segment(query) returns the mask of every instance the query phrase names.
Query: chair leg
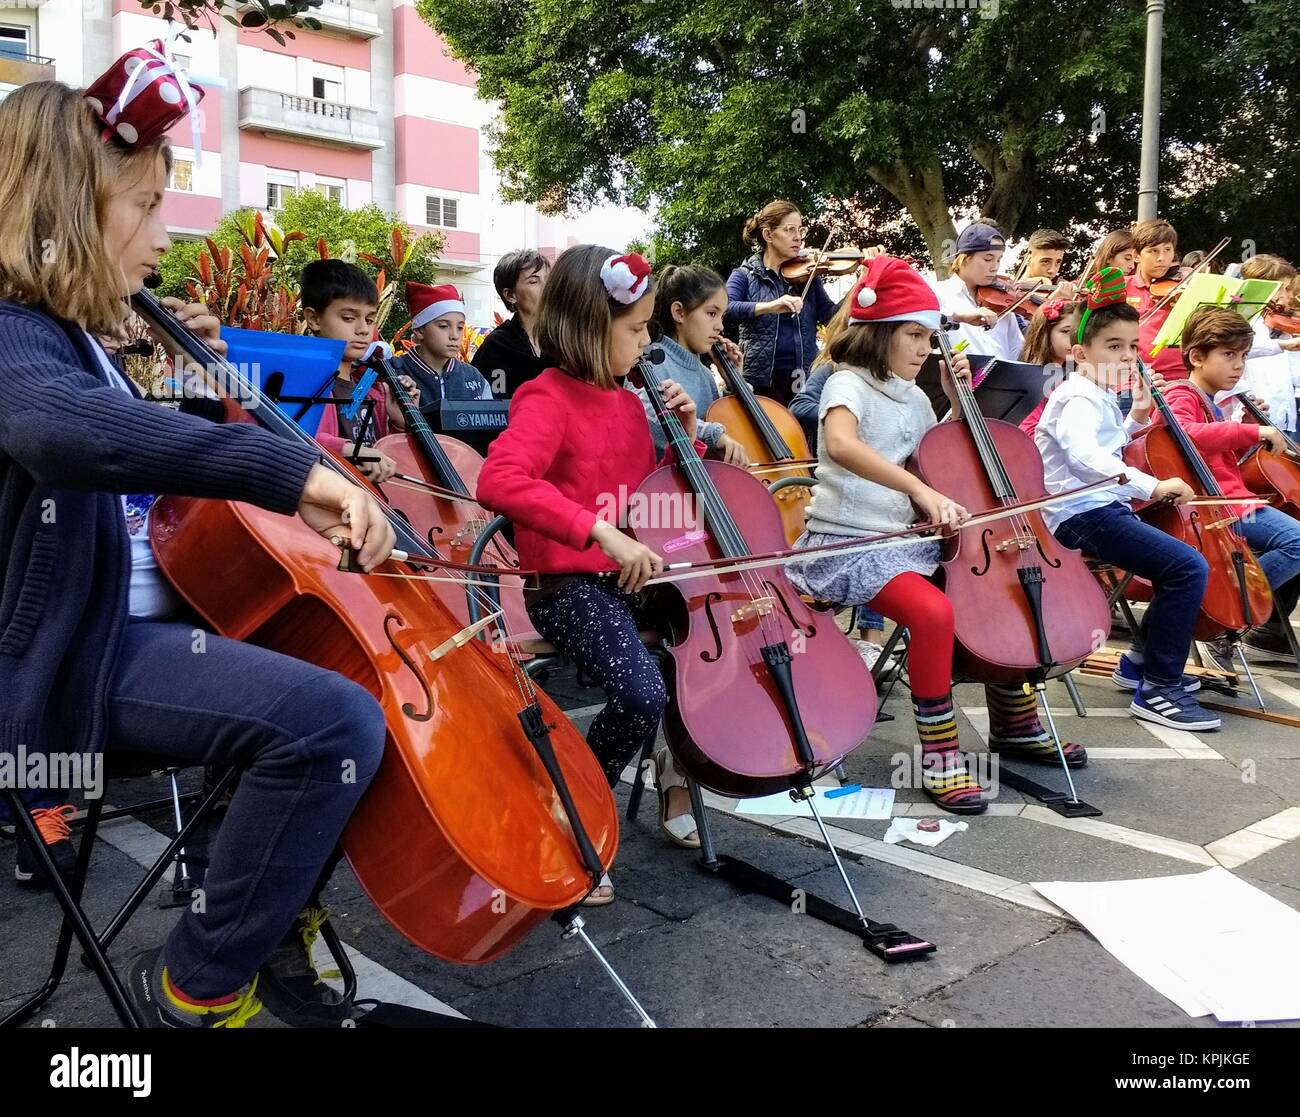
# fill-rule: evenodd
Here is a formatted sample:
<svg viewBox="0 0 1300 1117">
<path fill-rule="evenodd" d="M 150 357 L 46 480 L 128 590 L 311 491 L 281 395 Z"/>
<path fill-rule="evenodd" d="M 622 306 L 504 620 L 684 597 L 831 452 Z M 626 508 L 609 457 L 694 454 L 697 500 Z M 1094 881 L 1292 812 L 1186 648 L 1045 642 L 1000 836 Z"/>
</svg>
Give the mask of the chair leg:
<svg viewBox="0 0 1300 1117">
<path fill-rule="evenodd" d="M 30 845 L 65 916 L 49 977 L 40 990 L 0 1020 L 0 1026 L 17 1025 L 47 1001 L 61 982 L 73 934 L 80 941 L 89 963 L 99 979 L 114 1010 L 125 1028 L 139 1028 L 142 1024 L 118 975 L 109 962 L 80 905 L 80 900 L 102 809 L 102 799 L 92 800 L 83 832 L 71 888 L 63 881 L 36 826 L 16 790 L 5 790 L 5 801 L 14 815 L 16 828 Z"/>
<path fill-rule="evenodd" d="M 181 828 L 106 927 L 99 940 L 104 950 L 108 948 L 163 875 L 179 849 L 191 833 L 216 805 L 237 777 L 239 771 L 232 766 L 222 776 L 188 821 Z"/>
<path fill-rule="evenodd" d="M 636 774 L 630 791 L 629 800 L 625 815 L 626 820 L 630 822 L 636 820 L 640 802 L 644 792 L 644 775 L 647 765 L 653 762 L 653 753 L 656 740 L 656 734 L 649 734 L 638 756 Z"/>
<path fill-rule="evenodd" d="M 339 969 L 344 985 L 343 995 L 348 1002 L 355 1000 L 357 988 L 357 975 L 344 946 L 331 921 L 327 918 L 320 926 L 321 937 Z"/>
<path fill-rule="evenodd" d="M 1087 717 L 1087 711 L 1073 677 L 1073 672 L 1068 672 L 1061 678 L 1076 712 L 1079 717 Z"/>
</svg>

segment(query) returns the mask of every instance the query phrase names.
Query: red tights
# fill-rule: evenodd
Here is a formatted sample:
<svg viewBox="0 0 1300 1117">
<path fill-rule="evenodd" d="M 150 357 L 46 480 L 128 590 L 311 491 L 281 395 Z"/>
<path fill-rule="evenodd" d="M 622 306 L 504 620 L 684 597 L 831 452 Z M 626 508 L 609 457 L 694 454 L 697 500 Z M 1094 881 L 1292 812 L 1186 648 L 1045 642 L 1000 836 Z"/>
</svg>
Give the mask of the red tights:
<svg viewBox="0 0 1300 1117">
<path fill-rule="evenodd" d="M 917 573 L 906 572 L 893 577 L 867 605 L 909 630 L 908 671 L 912 693 L 917 699 L 935 699 L 948 695 L 951 689 L 954 628 L 952 604 L 937 586 Z"/>
</svg>

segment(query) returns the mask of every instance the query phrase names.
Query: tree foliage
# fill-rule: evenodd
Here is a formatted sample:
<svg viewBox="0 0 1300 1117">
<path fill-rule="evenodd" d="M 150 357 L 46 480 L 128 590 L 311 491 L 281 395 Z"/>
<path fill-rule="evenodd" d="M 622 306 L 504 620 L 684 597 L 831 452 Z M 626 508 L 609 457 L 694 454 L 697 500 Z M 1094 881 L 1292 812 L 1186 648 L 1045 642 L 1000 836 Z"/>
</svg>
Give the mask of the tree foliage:
<svg viewBox="0 0 1300 1117">
<path fill-rule="evenodd" d="M 772 197 L 788 197 L 823 222 L 812 243 L 826 235 L 825 220 L 837 216 L 860 244 L 883 239 L 893 250 L 938 256 L 954 233 L 953 215 L 981 213 L 1015 236 L 1042 225 L 1100 230 L 1132 221 L 1136 207 L 1146 19 L 1143 0 L 1068 5 L 1029 0 L 990 0 L 947 9 L 933 0 L 776 0 L 751 5 L 722 0 L 418 0 L 419 12 L 478 73 L 478 94 L 501 103 L 501 118 L 489 137 L 508 199 L 531 201 L 550 213 L 607 202 L 655 206 L 661 226 L 654 247 L 662 259 L 688 257 L 724 267 L 742 253 L 738 232 L 745 218 Z M 1183 220 L 1187 246 L 1209 240 L 1223 222 L 1248 217 L 1259 247 L 1299 248 L 1287 190 L 1298 160 L 1295 115 L 1300 8 L 1291 0 L 1231 4 L 1181 0 L 1166 11 L 1161 209 Z"/>
</svg>

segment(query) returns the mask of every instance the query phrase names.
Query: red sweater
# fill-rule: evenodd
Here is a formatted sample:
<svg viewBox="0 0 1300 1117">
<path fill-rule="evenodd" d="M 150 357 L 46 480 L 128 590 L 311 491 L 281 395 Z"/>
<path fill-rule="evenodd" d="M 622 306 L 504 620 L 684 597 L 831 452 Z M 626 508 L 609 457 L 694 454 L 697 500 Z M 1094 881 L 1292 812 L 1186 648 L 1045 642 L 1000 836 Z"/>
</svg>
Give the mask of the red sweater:
<svg viewBox="0 0 1300 1117">
<path fill-rule="evenodd" d="M 1260 441 L 1258 424 L 1226 421 L 1220 418 L 1208 419 L 1204 398 L 1198 388 L 1187 379 L 1167 386 L 1164 392 L 1165 399 L 1179 423 L 1197 447 L 1225 496 L 1250 497 L 1255 495 L 1245 486 L 1237 461 L 1239 454 Z"/>
<path fill-rule="evenodd" d="M 1155 337 L 1174 306 L 1172 301 L 1139 325 L 1139 351 L 1144 362 L 1163 375 L 1167 381 L 1183 380 L 1189 375 L 1178 346 L 1166 345 L 1152 362 L 1150 354 Z M 1136 308 L 1140 316 L 1146 314 L 1148 310 L 1161 300 L 1152 297 L 1149 287 L 1138 270 L 1126 278 L 1127 302 Z"/>
<path fill-rule="evenodd" d="M 657 464 L 644 408 L 637 394 L 623 388 L 604 389 L 577 379 L 554 367 L 520 386 L 511 399 L 507 428 L 493 441 L 478 480 L 476 498 L 485 508 L 508 517 L 516 525 L 515 540 L 522 568 L 548 573 L 593 573 L 618 569 L 588 537 L 598 517 L 615 523 L 624 522 L 629 497 Z M 670 447 L 663 461 L 671 460 Z"/>
</svg>

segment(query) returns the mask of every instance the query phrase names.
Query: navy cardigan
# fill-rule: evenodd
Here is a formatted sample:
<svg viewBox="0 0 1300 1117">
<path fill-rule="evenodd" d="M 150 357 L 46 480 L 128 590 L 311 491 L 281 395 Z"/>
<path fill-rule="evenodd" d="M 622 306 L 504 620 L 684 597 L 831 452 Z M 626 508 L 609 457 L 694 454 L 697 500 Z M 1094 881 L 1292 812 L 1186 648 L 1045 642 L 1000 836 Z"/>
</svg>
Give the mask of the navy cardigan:
<svg viewBox="0 0 1300 1117">
<path fill-rule="evenodd" d="M 104 743 L 108 689 L 126 623 L 130 567 L 129 539 L 119 493 L 152 492 L 243 501 L 288 514 L 296 509 L 307 475 L 320 454 L 247 424 L 220 425 L 137 398 L 108 381 L 85 334 L 74 325 L 15 302 L 0 299 L 0 696 L 0 751 L 98 752 Z"/>
</svg>

